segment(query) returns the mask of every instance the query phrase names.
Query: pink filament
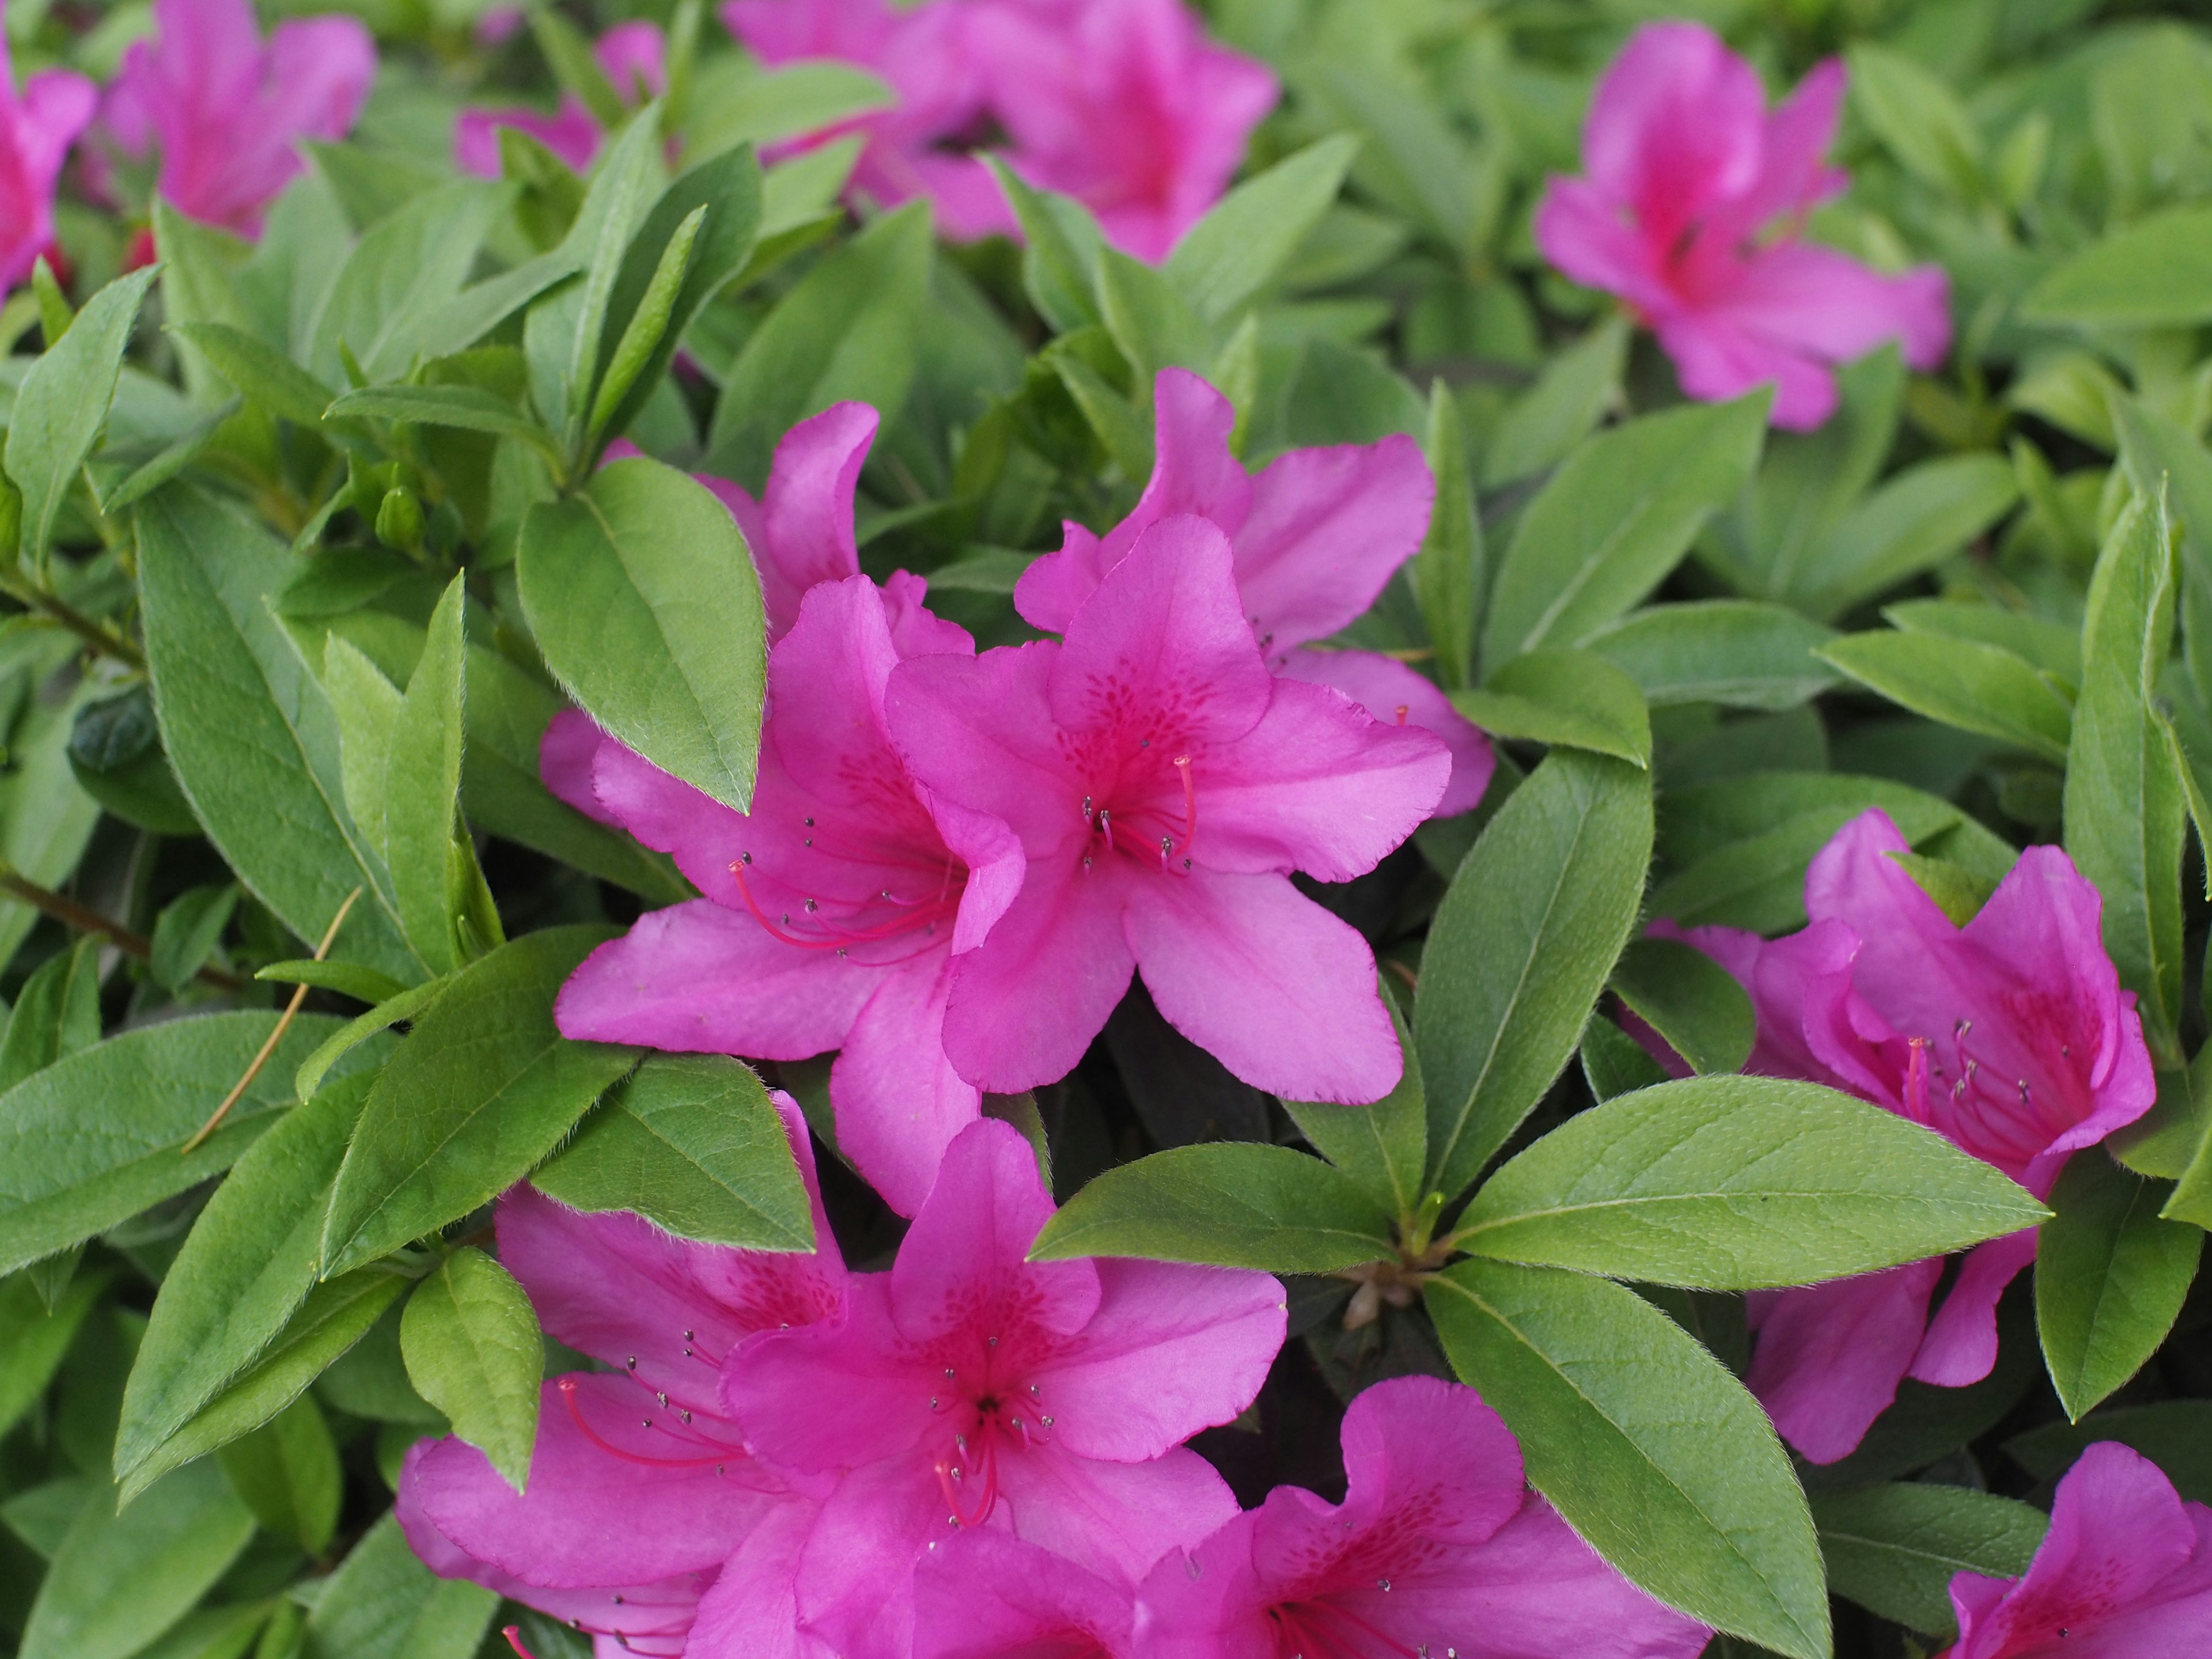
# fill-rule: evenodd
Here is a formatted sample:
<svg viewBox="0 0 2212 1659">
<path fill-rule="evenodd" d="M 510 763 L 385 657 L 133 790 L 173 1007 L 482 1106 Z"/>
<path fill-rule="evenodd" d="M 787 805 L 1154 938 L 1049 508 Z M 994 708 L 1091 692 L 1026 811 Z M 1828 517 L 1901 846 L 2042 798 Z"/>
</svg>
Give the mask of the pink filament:
<svg viewBox="0 0 2212 1659">
<path fill-rule="evenodd" d="M 609 1442 L 585 1420 L 575 1396 L 577 1387 L 574 1376 L 560 1377 L 556 1385 L 575 1425 L 593 1445 L 617 1458 L 639 1466 L 665 1468 L 696 1468 L 726 1464 L 734 1456 L 743 1455 L 726 1449 L 708 1456 L 684 1459 L 669 1459 L 649 1457 L 627 1450 Z"/>
</svg>

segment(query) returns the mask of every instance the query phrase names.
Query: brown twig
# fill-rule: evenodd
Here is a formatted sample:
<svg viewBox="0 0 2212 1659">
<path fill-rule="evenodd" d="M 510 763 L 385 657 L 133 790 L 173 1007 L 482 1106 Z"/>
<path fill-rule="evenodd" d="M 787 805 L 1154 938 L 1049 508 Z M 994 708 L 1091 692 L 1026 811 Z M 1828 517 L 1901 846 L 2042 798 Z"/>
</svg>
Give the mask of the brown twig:
<svg viewBox="0 0 2212 1659">
<path fill-rule="evenodd" d="M 12 871 L 0 871 L 0 890 L 76 930 L 104 939 L 125 953 L 140 961 L 151 962 L 152 946 L 150 939 L 108 920 L 69 896 L 33 883 Z M 245 988 L 249 981 L 222 969 L 203 966 L 195 976 L 222 988 L 235 992 Z"/>
<path fill-rule="evenodd" d="M 3 591 L 27 606 L 43 613 L 78 636 L 96 651 L 110 656 L 143 672 L 148 668 L 145 656 L 137 644 L 110 627 L 88 617 L 52 593 L 22 582 L 9 581 Z"/>
<path fill-rule="evenodd" d="M 188 1155 L 212 1134 L 265 1065 L 301 1006 L 310 987 L 303 982 L 297 987 L 277 1022 L 246 1071 L 209 1118 L 180 1150 L 180 1155 Z M 342 903 L 313 953 L 313 961 L 323 961 L 334 941 L 341 925 L 364 889 L 356 885 Z"/>
</svg>

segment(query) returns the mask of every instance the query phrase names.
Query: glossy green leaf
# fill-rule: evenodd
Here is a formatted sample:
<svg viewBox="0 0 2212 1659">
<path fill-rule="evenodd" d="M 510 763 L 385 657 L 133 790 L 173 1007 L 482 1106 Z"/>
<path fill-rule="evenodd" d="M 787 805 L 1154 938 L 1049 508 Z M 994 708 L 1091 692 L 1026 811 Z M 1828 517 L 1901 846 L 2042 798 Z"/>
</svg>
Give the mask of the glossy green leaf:
<svg viewBox="0 0 2212 1659">
<path fill-rule="evenodd" d="M 617 461 L 597 474 L 586 489 L 564 501 L 533 507 L 524 524 L 518 568 L 523 602 L 548 666 L 605 732 L 658 765 L 741 811 L 750 800 L 755 775 L 765 677 L 765 619 L 745 544 L 728 511 L 702 485 L 659 462 L 639 459 Z"/>
<path fill-rule="evenodd" d="M 1817 1493 L 1810 1500 L 1832 1589 L 1886 1618 L 1942 1639 L 1956 1635 L 1956 1622 L 1948 1594 L 1952 1577 L 1961 1571 L 2013 1579 L 2024 1574 L 2049 1525 L 2048 1516 L 2026 1503 L 1954 1486 L 1914 1483 L 1879 1485 L 1852 1491 Z"/>
<path fill-rule="evenodd" d="M 1521 1443 L 1529 1480 L 1606 1559 L 1647 1591 L 1703 1621 L 1798 1659 L 1826 1659 L 1831 1651 L 1826 1586 L 1811 1516 L 1783 1448 L 1759 1404 L 1711 1354 L 1660 1310 L 1626 1288 L 1582 1274 L 1476 1260 L 1459 1262 L 1430 1283 L 1426 1300 L 1453 1370 L 1501 1414 Z"/>
<path fill-rule="evenodd" d="M 1428 1184 L 1451 1199 L 1470 1184 L 1534 1107 L 1573 1054 L 1585 1022 L 1637 921 L 1653 832 L 1650 775 L 1617 760 L 1557 750 L 1509 799 L 1460 867 L 1436 917 L 1425 949 L 1413 1023 L 1428 1107 Z"/>
<path fill-rule="evenodd" d="M 417 1390 L 452 1421 L 456 1436 L 483 1450 L 494 1468 L 519 1492 L 524 1489 L 534 1447 L 544 1362 L 544 1342 L 530 1299 L 510 1274 L 483 1250 L 466 1246 L 452 1253 L 416 1289 L 407 1303 L 399 1333 L 408 1372 Z"/>
<path fill-rule="evenodd" d="M 1281 1273 L 1326 1273 L 1395 1255 L 1388 1214 L 1346 1176 L 1322 1160 L 1290 1149 L 1246 1142 L 1219 1141 L 1176 1147 L 1109 1170 L 1091 1182 L 1048 1221 L 1030 1249 L 1034 1260 L 1061 1260 L 1101 1255 L 1239 1267 Z"/>
<path fill-rule="evenodd" d="M 559 1202 L 586 1212 L 629 1211 L 679 1237 L 750 1249 L 804 1252 L 817 1247 L 810 1206 L 783 1125 L 757 1073 L 739 1061 L 718 1055 L 652 1054 L 584 1120 L 572 1141 L 532 1174 L 532 1185 Z"/>
<path fill-rule="evenodd" d="M 2053 1384 L 2069 1419 L 2075 1421 L 2135 1376 L 2167 1337 L 2195 1278 L 2205 1230 L 2190 1222 L 2162 1219 L 2159 1212 L 2172 1188 L 2131 1175 L 2093 1147 L 2070 1158 L 2051 1197 L 2055 1216 L 2038 1235 L 2034 1284 L 2039 1334 Z"/>
<path fill-rule="evenodd" d="M 1626 1005 L 1655 1030 L 1698 1074 L 1740 1071 L 1749 1056 L 1756 1035 L 1756 1021 L 1748 994 L 1733 976 L 1704 952 L 1673 939 L 1647 938 L 1631 942 L 1616 964 L 1609 986 Z"/>
<path fill-rule="evenodd" d="M 571 1042 L 559 1036 L 551 1012 L 555 994 L 585 956 L 610 935 L 605 928 L 571 926 L 526 935 L 464 969 L 420 1019 L 371 1092 L 333 1192 L 322 1243 L 325 1277 L 346 1272 L 459 1218 L 506 1189 L 543 1160 L 603 1091 L 635 1063 L 635 1051 L 606 1044 Z"/>
<path fill-rule="evenodd" d="M 1892 1112 L 1810 1083 L 1720 1075 L 1671 1082 L 1612 1099 L 1571 1119 L 1495 1172 L 1463 1212 L 1454 1238 L 1473 1255 L 1649 1282 L 1717 1289 L 1761 1288 L 1837 1279 L 1947 1253 L 2038 1224 L 2048 1212 L 1996 1170 Z"/>
<path fill-rule="evenodd" d="M 1651 741 L 1649 716 L 1642 695 L 1631 678 L 1602 658 L 1584 651 L 1536 650 L 1507 661 L 1479 689 L 1452 693 L 1454 708 L 1493 737 L 1524 739 L 1607 754 L 1644 769 L 1650 765 Z"/>
</svg>

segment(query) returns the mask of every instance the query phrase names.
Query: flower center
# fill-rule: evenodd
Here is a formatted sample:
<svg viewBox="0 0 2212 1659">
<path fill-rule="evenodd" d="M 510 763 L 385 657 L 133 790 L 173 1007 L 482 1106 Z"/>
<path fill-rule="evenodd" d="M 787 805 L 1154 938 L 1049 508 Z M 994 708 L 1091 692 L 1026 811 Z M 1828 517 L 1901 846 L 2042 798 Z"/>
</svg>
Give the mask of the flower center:
<svg viewBox="0 0 2212 1659">
<path fill-rule="evenodd" d="M 935 948 L 939 925 L 956 918 L 969 872 L 948 850 L 933 869 L 915 866 L 911 884 L 902 890 L 888 886 L 860 901 L 804 896 L 795 904 L 763 902 L 766 891 L 756 892 L 758 878 L 750 852 L 744 852 L 727 866 L 746 908 L 761 926 L 780 941 L 805 950 L 832 950 L 842 958 L 856 949 L 867 949 L 870 964 L 890 967 Z M 902 955 L 882 956 L 872 947 L 918 936 L 919 944 Z"/>
<path fill-rule="evenodd" d="M 1082 854 L 1083 869 L 1089 871 L 1097 858 L 1118 850 L 1144 866 L 1164 872 L 1188 876 L 1193 866 L 1189 852 L 1197 825 L 1196 788 L 1193 756 L 1182 752 L 1170 761 L 1177 788 L 1130 788 L 1129 769 L 1125 768 L 1107 805 L 1099 805 L 1095 795 L 1085 795 L 1079 808 L 1091 836 Z"/>
<path fill-rule="evenodd" d="M 958 1528 L 979 1526 L 988 1519 L 997 1502 L 1000 1455 L 1025 1451 L 1049 1443 L 1054 1418 L 1042 1411 L 1040 1387 L 1032 1382 L 1024 1389 L 999 1388 L 986 1379 L 981 1391 L 963 1400 L 957 1367 L 943 1368 L 946 1392 L 929 1396 L 929 1411 L 965 1424 L 932 1466 L 947 1507 L 949 1523 Z"/>
<path fill-rule="evenodd" d="M 1277 1659 L 1434 1659 L 1431 1644 L 1409 1645 L 1382 1630 L 1331 1596 L 1281 1603 L 1268 1608 L 1268 1615 L 1276 1626 Z M 1388 1592 L 1389 1581 L 1386 1578 L 1376 1580 L 1377 1591 Z M 1458 1659 L 1456 1648 L 1446 1648 L 1447 1659 Z"/>
</svg>

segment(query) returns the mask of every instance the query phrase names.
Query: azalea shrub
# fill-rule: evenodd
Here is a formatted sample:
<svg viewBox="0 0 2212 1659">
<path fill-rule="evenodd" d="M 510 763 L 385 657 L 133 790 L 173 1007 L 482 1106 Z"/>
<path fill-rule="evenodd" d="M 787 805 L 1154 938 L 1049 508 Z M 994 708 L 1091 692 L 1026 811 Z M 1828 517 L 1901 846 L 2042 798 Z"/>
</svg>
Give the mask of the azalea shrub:
<svg viewBox="0 0 2212 1659">
<path fill-rule="evenodd" d="M 2212 36 L 2182 9 L 2069 0 L 15 0 L 0 106 L 0 1646 L 29 1659 L 2039 1659 L 2212 1655 L 2212 1302 L 2194 1289 L 2212 1196 Z"/>
</svg>

